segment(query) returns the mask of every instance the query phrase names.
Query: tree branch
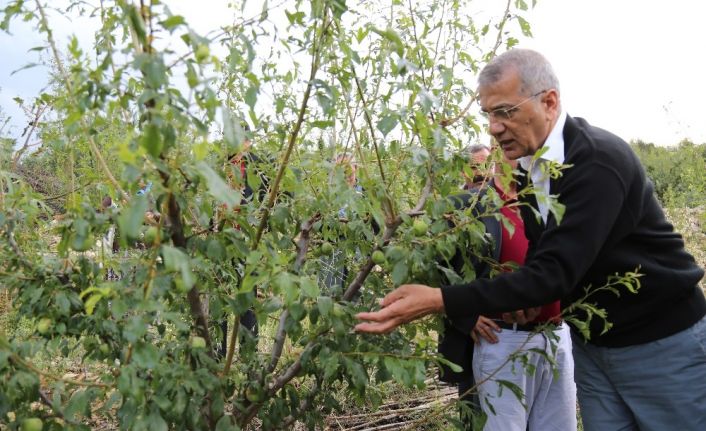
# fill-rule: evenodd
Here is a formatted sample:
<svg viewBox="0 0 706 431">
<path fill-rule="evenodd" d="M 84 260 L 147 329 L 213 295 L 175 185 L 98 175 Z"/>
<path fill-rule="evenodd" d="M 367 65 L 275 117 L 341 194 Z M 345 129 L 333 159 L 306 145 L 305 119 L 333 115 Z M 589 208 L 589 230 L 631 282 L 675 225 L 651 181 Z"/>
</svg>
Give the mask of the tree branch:
<svg viewBox="0 0 706 431">
<path fill-rule="evenodd" d="M 321 214 L 317 212 L 308 220 L 302 224 L 301 230 L 297 244 L 298 253 L 294 265 L 295 271 L 299 272 L 305 261 L 310 239 L 310 232 L 315 222 L 321 218 Z M 275 370 L 281 356 L 286 336 L 285 326 L 287 318 L 289 315 L 287 309 L 281 313 L 273 347 L 271 354 L 271 359 L 266 371 L 267 375 Z"/>
<path fill-rule="evenodd" d="M 375 265 L 372 260 L 372 256 L 369 256 L 366 262 L 346 290 L 343 296 L 343 300 L 350 301 L 362 286 L 365 280 Z M 428 178 L 416 205 L 411 211 L 407 212 L 407 216 L 417 216 L 423 214 L 422 210 L 432 190 L 432 183 L 431 178 Z M 387 222 L 380 242 L 380 246 L 387 244 L 403 221 L 401 217 L 397 216 L 394 220 Z"/>
<path fill-rule="evenodd" d="M 36 129 L 42 116 L 47 108 L 47 104 L 41 104 L 37 106 L 33 120 L 30 121 L 30 129 L 26 134 L 26 138 L 24 143 L 22 147 L 16 151 L 12 159 L 12 171 L 15 171 L 17 167 L 17 164 L 24 153 L 26 151 L 32 146 L 29 143 L 31 137 L 33 133 Z"/>
<path fill-rule="evenodd" d="M 42 27 L 46 31 L 49 44 L 52 50 L 53 55 L 61 76 L 67 89 L 71 93 L 73 92 L 71 82 L 62 62 L 57 49 L 53 34 L 49 26 L 45 12 L 40 0 L 35 0 L 40 14 Z M 116 189 L 124 201 L 129 201 L 129 196 L 122 188 L 112 173 L 96 144 L 92 134 L 88 134 L 87 138 L 91 149 L 107 177 Z M 88 129 L 89 125 L 85 116 L 81 116 L 81 122 L 84 128 Z"/>
<path fill-rule="evenodd" d="M 486 60 L 489 60 L 495 57 L 498 50 L 502 42 L 503 29 L 510 16 L 509 14 L 511 2 L 511 0 L 508 0 L 505 7 L 503 18 L 498 25 L 498 31 L 495 44 L 491 52 L 486 56 Z M 473 104 L 477 99 L 478 95 L 474 93 L 466 106 L 459 114 L 454 117 L 439 120 L 439 125 L 445 128 L 453 124 L 464 117 L 470 109 Z"/>
</svg>

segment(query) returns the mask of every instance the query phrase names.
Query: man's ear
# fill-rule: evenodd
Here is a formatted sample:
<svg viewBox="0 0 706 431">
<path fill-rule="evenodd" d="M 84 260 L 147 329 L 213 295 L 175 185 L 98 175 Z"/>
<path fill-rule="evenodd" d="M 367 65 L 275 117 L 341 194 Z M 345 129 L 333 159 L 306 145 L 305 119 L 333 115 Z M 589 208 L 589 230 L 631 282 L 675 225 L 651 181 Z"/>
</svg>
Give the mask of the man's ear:
<svg viewBox="0 0 706 431">
<path fill-rule="evenodd" d="M 555 89 L 549 89 L 542 96 L 541 101 L 545 106 L 548 112 L 558 116 L 559 110 L 559 92 Z"/>
</svg>

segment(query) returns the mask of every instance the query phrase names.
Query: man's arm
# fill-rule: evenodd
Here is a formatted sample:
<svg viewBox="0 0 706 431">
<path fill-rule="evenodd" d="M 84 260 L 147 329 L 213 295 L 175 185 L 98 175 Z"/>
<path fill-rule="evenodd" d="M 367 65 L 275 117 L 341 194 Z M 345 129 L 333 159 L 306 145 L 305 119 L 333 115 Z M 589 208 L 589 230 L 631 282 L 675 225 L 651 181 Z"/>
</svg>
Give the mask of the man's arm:
<svg viewBox="0 0 706 431">
<path fill-rule="evenodd" d="M 365 312 L 357 314 L 357 318 L 367 322 L 356 325 L 355 331 L 381 334 L 390 332 L 400 325 L 429 314 L 439 314 L 443 312 L 444 305 L 440 289 L 418 284 L 402 285 L 384 297 L 380 302 L 382 309 L 376 312 Z"/>
<path fill-rule="evenodd" d="M 397 326 L 427 314 L 445 312 L 450 317 L 497 313 L 544 305 L 562 298 L 577 285 L 593 262 L 605 243 L 622 208 L 627 192 L 627 186 L 621 175 L 612 167 L 599 163 L 586 162 L 582 165 L 573 167 L 579 172 L 566 171 L 560 198 L 567 210 L 560 225 L 551 224 L 540 238 L 531 260 L 515 272 L 502 274 L 491 280 L 476 280 L 467 285 L 443 287 L 439 290 L 421 285 L 404 285 L 386 296 L 382 303 L 385 308 L 375 313 L 360 313 L 358 319 L 374 322 L 356 326 L 356 330 L 379 333 L 388 332 Z M 626 167 L 627 172 L 634 170 Z"/>
</svg>

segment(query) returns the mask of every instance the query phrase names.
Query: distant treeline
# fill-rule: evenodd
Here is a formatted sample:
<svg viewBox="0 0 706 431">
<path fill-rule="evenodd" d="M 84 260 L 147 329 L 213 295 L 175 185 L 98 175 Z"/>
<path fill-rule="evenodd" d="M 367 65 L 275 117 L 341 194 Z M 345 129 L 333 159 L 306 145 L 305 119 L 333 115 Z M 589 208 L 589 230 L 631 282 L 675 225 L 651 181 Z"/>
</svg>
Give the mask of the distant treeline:
<svg viewBox="0 0 706 431">
<path fill-rule="evenodd" d="M 676 146 L 668 147 L 658 146 L 638 140 L 630 143 L 632 147 L 642 162 L 648 175 L 654 184 L 656 193 L 663 205 L 673 207 L 694 207 L 706 205 L 706 143 L 697 145 L 687 140 L 683 141 Z"/>
</svg>

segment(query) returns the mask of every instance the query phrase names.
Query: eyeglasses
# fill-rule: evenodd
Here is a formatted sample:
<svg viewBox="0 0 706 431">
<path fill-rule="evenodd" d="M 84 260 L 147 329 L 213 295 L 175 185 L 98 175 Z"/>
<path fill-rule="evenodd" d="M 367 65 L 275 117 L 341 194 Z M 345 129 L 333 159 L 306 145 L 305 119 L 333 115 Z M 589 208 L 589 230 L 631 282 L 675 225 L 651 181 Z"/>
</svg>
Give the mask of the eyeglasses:
<svg viewBox="0 0 706 431">
<path fill-rule="evenodd" d="M 518 111 L 520 106 L 532 99 L 548 91 L 549 90 L 543 90 L 528 97 L 517 104 L 511 107 L 507 108 L 497 108 L 493 110 L 489 111 L 481 111 L 481 115 L 490 121 L 504 121 L 511 120 L 514 114 Z"/>
</svg>

